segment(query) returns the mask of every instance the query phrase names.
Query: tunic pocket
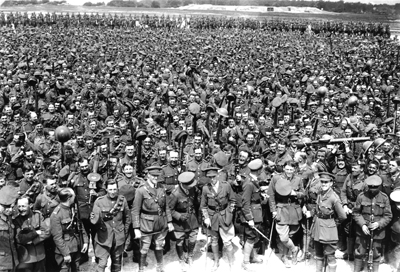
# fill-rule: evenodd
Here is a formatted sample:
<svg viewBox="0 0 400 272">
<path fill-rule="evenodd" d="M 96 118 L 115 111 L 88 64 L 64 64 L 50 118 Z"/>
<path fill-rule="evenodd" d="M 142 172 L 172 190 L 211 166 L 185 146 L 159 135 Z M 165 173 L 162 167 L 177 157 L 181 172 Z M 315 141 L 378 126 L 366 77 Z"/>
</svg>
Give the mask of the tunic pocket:
<svg viewBox="0 0 400 272">
<path fill-rule="evenodd" d="M 332 242 L 338 241 L 338 233 L 335 221 L 333 220 L 335 219 L 320 219 L 318 220 L 319 232 L 319 241 L 323 241 L 331 243 Z"/>
<path fill-rule="evenodd" d="M 141 219 L 140 224 L 140 230 L 145 233 L 149 233 L 153 232 L 154 226 L 154 217 L 153 215 L 143 214 L 143 212 L 140 216 Z"/>
</svg>

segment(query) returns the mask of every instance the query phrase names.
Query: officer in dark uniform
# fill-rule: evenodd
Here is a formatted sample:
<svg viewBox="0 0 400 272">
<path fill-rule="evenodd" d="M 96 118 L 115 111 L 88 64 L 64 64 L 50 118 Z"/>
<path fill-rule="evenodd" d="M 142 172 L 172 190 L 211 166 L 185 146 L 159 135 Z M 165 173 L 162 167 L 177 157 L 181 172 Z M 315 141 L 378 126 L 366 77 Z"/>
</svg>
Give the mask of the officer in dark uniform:
<svg viewBox="0 0 400 272">
<path fill-rule="evenodd" d="M 399 256 L 400 252 L 400 187 L 396 189 L 390 194 L 390 198 L 393 204 L 394 208 L 393 210 L 392 208 L 393 216 L 393 217 L 391 229 L 391 240 L 395 245 L 394 256 Z M 397 267 L 397 272 L 400 272 L 400 261 L 398 258 L 396 263 Z"/>
<path fill-rule="evenodd" d="M 315 209 L 306 212 L 306 217 L 308 218 L 314 215 L 313 224 L 311 228 L 311 236 L 314 240 L 316 267 L 316 272 L 322 272 L 324 267 L 324 258 L 328 259 L 326 262 L 328 265 L 327 272 L 335 272 L 337 264 L 336 263 L 335 253 L 336 249 L 336 244 L 339 239 L 338 236 L 338 232 L 335 220 L 336 214 L 340 221 L 346 220 L 346 215 L 339 197 L 332 188 L 335 176 L 329 173 L 323 172 L 318 174 L 321 187 L 318 193 Z"/>
<path fill-rule="evenodd" d="M 108 180 L 106 185 L 107 195 L 99 197 L 94 204 L 90 219 L 91 223 L 96 226 L 98 230 L 95 239 L 96 244 L 95 253 L 96 257 L 99 259 L 97 272 L 105 271 L 107 265 L 108 257 L 111 256 L 111 271 L 114 272 L 121 271 L 122 257 L 124 246 L 131 222 L 131 216 L 127 201 L 123 195 L 118 195 L 118 188 L 117 183 L 113 180 Z"/>
<path fill-rule="evenodd" d="M 368 177 L 365 181 L 368 187 L 368 191 L 361 193 L 357 198 L 353 212 L 353 218 L 357 225 L 356 234 L 356 245 L 354 267 L 354 272 L 360 272 L 363 266 L 363 261 L 368 255 L 368 245 L 370 244 L 371 232 L 373 232 L 373 271 L 376 272 L 379 270 L 380 258 L 380 254 L 382 245 L 382 241 L 385 237 L 385 228 L 390 222 L 392 218 L 392 214 L 388 196 L 379 190 L 383 181 L 378 175 L 373 175 Z"/>
<path fill-rule="evenodd" d="M 289 249 L 291 252 L 293 264 L 297 264 L 297 259 L 299 251 L 299 247 L 294 244 L 291 237 L 300 229 L 300 222 L 302 218 L 302 213 L 300 205 L 300 201 L 304 198 L 304 190 L 300 176 L 294 176 L 295 164 L 293 161 L 289 160 L 283 166 L 284 173 L 276 175 L 272 178 L 268 191 L 269 199 L 269 203 L 272 214 L 276 221 L 276 230 L 279 236 L 278 245 L 282 246 L 282 260 L 287 268 L 291 266 L 288 257 Z"/>
<path fill-rule="evenodd" d="M 203 214 L 205 227 L 210 228 L 208 232 L 211 237 L 211 246 L 214 257 L 214 263 L 211 271 L 216 271 L 219 266 L 219 255 L 218 240 L 220 235 L 226 249 L 230 267 L 232 268 L 233 262 L 233 249 L 232 240 L 235 235 L 232 219 L 236 200 L 232 188 L 226 181 L 222 181 L 218 179 L 218 175 L 219 167 L 211 167 L 206 170 L 206 176 L 211 178 L 211 183 L 206 184 L 203 188 L 200 208 Z"/>
<path fill-rule="evenodd" d="M 254 247 L 256 243 L 260 240 L 260 234 L 255 229 L 255 228 L 262 232 L 263 214 L 261 203 L 260 186 L 258 178 L 258 172 L 262 167 L 263 164 L 261 159 L 256 159 L 249 162 L 248 167 L 250 169 L 250 173 L 244 181 L 242 185 L 243 189 L 243 193 L 241 197 L 242 211 L 242 223 L 245 223 L 244 231 L 246 239 L 243 252 L 244 256 L 242 266 L 242 270 L 248 270 L 250 262 L 255 263 L 262 263 L 262 259 L 257 258 L 257 251 Z"/>
<path fill-rule="evenodd" d="M 158 178 L 161 174 L 163 168 L 155 166 L 151 166 L 146 169 L 147 173 L 145 183 L 144 181 L 136 191 L 132 209 L 132 223 L 136 239 L 141 239 L 141 244 L 139 266 L 139 270 L 140 272 L 144 271 L 148 250 L 153 239 L 155 243 L 155 255 L 157 263 L 157 272 L 163 272 L 163 251 L 164 241 L 168 231 L 170 232 L 174 230 L 171 213 L 169 206 L 167 203 L 167 191 L 163 184 L 158 183 Z"/>
<path fill-rule="evenodd" d="M 198 220 L 196 215 L 194 202 L 196 201 L 197 197 L 196 187 L 197 181 L 193 172 L 183 172 L 178 177 L 179 183 L 179 187 L 174 190 L 170 196 L 168 201 L 173 220 L 175 239 L 176 237 L 176 249 L 183 272 L 185 270 L 183 244 L 187 242 L 187 262 L 190 268 L 193 263 L 194 247 L 195 249 L 199 226 Z"/>
<path fill-rule="evenodd" d="M 59 193 L 60 205 L 55 208 L 50 218 L 50 232 L 56 246 L 56 260 L 61 268 L 60 272 L 75 272 L 79 271 L 80 259 L 81 258 L 80 253 L 85 253 L 88 248 L 88 236 L 83 228 L 78 227 L 80 219 L 77 216 L 77 211 L 71 207 L 75 201 L 75 192 L 70 188 L 63 188 Z M 79 231 L 83 231 L 83 235 L 79 235 Z M 80 241 L 80 236 L 83 236 L 83 241 Z M 83 243 L 82 247 L 79 246 Z"/>
</svg>

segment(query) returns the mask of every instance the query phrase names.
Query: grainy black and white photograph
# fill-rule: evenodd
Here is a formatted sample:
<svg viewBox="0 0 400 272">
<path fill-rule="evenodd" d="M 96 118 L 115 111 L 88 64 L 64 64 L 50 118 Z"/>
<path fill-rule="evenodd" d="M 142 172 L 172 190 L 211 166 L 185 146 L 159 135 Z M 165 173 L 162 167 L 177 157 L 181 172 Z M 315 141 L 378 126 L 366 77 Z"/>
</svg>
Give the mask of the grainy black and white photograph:
<svg viewBox="0 0 400 272">
<path fill-rule="evenodd" d="M 400 272 L 400 0 L 0 0 L 0 272 L 271 272 Z"/>
</svg>

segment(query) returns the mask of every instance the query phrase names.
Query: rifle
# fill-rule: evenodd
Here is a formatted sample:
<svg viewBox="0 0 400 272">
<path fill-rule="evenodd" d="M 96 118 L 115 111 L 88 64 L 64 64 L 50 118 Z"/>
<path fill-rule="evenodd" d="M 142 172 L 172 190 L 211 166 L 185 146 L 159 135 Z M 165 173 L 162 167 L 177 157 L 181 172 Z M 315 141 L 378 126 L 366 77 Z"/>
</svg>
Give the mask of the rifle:
<svg viewBox="0 0 400 272">
<path fill-rule="evenodd" d="M 76 218 L 76 222 L 75 226 L 77 233 L 78 231 L 79 239 L 79 248 L 82 249 L 83 247 L 83 240 L 84 242 L 83 233 L 83 226 L 81 221 L 81 217 L 79 205 L 77 197 L 77 191 L 75 185 L 74 187 L 75 197 L 74 204 L 74 208 L 76 211 L 77 215 L 75 216 Z"/>
<path fill-rule="evenodd" d="M 373 240 L 374 242 L 373 235 L 373 230 L 370 230 L 370 239 L 369 248 L 368 257 L 367 266 L 368 272 L 373 272 Z M 370 224 L 372 224 L 374 220 L 374 216 L 372 213 L 370 219 Z"/>
<path fill-rule="evenodd" d="M 309 143 L 300 143 L 296 144 L 297 148 L 303 148 L 306 146 L 322 145 L 333 144 L 338 144 L 342 143 L 346 141 L 355 143 L 360 142 L 370 141 L 370 137 L 349 137 L 351 138 L 346 138 L 328 139 L 329 140 L 322 139 L 313 141 Z"/>
</svg>

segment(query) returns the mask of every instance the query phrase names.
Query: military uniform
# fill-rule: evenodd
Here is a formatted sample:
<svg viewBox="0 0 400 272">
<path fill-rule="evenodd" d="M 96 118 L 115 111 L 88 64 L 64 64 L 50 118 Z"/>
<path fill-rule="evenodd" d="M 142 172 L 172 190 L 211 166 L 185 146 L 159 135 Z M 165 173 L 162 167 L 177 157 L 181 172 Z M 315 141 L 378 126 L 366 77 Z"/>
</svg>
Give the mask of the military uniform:
<svg viewBox="0 0 400 272">
<path fill-rule="evenodd" d="M 252 171 L 244 181 L 242 185 L 243 189 L 243 193 L 241 196 L 241 201 L 242 207 L 241 212 L 242 218 L 241 222 L 245 224 L 244 229 L 246 240 L 244 246 L 244 258 L 242 266 L 243 270 L 247 270 L 247 266 L 250 261 L 261 263 L 261 260 L 257 260 L 254 256 L 258 250 L 254 250 L 254 246 L 260 240 L 260 234 L 254 229 L 257 229 L 263 233 L 263 212 L 261 204 L 262 198 L 261 198 L 259 181 L 256 175 L 258 170 L 262 168 L 262 163 L 261 159 L 257 159 L 249 162 L 249 168 Z M 249 225 L 250 220 L 254 225 Z M 254 260 L 249 260 L 252 258 Z"/>
<path fill-rule="evenodd" d="M 298 247 L 294 245 L 293 241 L 290 237 L 294 235 L 299 229 L 299 223 L 302 218 L 302 210 L 300 205 L 300 201 L 304 196 L 304 187 L 303 189 L 301 178 L 297 176 L 293 176 L 289 181 L 285 174 L 278 174 L 273 177 L 268 188 L 269 202 L 270 208 L 272 213 L 276 212 L 276 230 L 279 236 L 279 242 L 283 247 L 283 260 L 286 266 L 288 250 L 290 250 L 294 255 L 293 259 L 296 263 L 297 259 Z M 295 190 L 296 195 L 291 195 L 292 190 Z"/>
<path fill-rule="evenodd" d="M 178 176 L 180 183 L 179 187 L 175 189 L 169 197 L 168 202 L 171 212 L 173 220 L 175 239 L 176 237 L 176 249 L 181 264 L 182 266 L 184 261 L 183 250 L 183 245 L 187 239 L 188 241 L 188 263 L 192 264 L 193 260 L 194 250 L 197 238 L 199 226 L 195 208 L 195 202 L 197 199 L 196 183 L 195 174 L 192 172 L 184 172 Z M 186 184 L 190 187 L 186 189 L 180 184 Z"/>
<path fill-rule="evenodd" d="M 159 183 L 164 185 L 167 194 L 169 195 L 175 188 L 178 183 L 178 178 L 177 180 L 179 173 L 178 166 L 175 167 L 170 164 L 168 164 L 168 165 L 162 168 L 161 174 L 158 180 Z"/>
<path fill-rule="evenodd" d="M 390 222 L 392 218 L 392 214 L 388 196 L 377 189 L 375 193 L 371 192 L 371 187 L 368 191 L 359 194 L 356 200 L 355 206 L 353 210 L 353 218 L 357 225 L 356 234 L 355 266 L 354 271 L 359 272 L 361 269 L 363 260 L 368 254 L 368 247 L 371 237 L 365 234 L 362 229 L 363 225 L 369 227 L 374 222 L 378 222 L 379 226 L 377 229 L 373 230 L 373 270 L 377 271 L 379 266 L 380 256 L 380 250 L 382 246 L 382 241 L 385 237 L 385 228 Z M 379 186 L 383 183 L 379 176 L 371 176 L 365 181 L 368 186 Z"/>
<path fill-rule="evenodd" d="M 91 223 L 97 227 L 97 232 L 95 238 L 95 254 L 98 259 L 99 257 L 98 267 L 98 271 L 105 271 L 107 264 L 108 257 L 110 256 L 112 261 L 111 266 L 111 271 L 121 271 L 122 257 L 124 246 L 128 233 L 129 227 L 131 223 L 131 214 L 126 200 L 124 196 L 120 195 L 116 198 L 113 199 L 108 195 L 100 197 L 95 201 L 90 219 Z"/>
<path fill-rule="evenodd" d="M 14 231 L 15 227 L 12 220 L 11 216 L 6 213 L 4 210 L 0 215 L 0 272 L 9 272 L 14 271 L 14 269 L 19 263 L 16 247 L 15 240 L 15 233 Z M 18 187 L 14 187 L 7 185 L 0 189 L 0 205 L 8 207 L 14 203 L 18 197 Z"/>
<path fill-rule="evenodd" d="M 79 219 L 77 219 L 76 214 L 73 213 L 70 207 L 61 204 L 55 208 L 50 218 L 50 232 L 53 238 L 56 248 L 55 252 L 56 254 L 56 259 L 57 263 L 61 266 L 61 272 L 75 271 L 79 271 L 80 255 L 80 243 L 87 244 L 88 242 L 88 237 L 84 229 L 80 230 L 83 232 L 83 240 L 85 241 L 80 241 L 78 228 L 77 224 Z M 71 262 L 67 264 L 64 260 L 64 256 L 71 256 Z"/>
<path fill-rule="evenodd" d="M 149 181 L 144 181 L 136 191 L 132 209 L 132 221 L 133 229 L 139 229 L 142 234 L 141 241 L 142 243 L 140 251 L 141 255 L 139 263 L 139 271 L 143 271 L 151 241 L 155 239 L 155 253 L 157 261 L 158 270 L 161 271 L 163 259 L 163 251 L 164 241 L 168 231 L 168 223 L 172 223 L 172 218 L 170 209 L 167 203 L 167 189 L 161 184 L 157 184 L 153 186 Z M 150 174 L 154 176 L 159 176 L 161 172 L 159 167 L 154 166 L 147 168 Z"/>
<path fill-rule="evenodd" d="M 56 207 L 58 206 L 60 202 L 58 194 L 51 194 L 45 189 L 43 193 L 42 193 L 37 197 L 35 202 L 33 206 L 33 210 L 36 210 L 41 212 L 44 218 L 46 224 L 49 224 L 51 215 Z M 55 245 L 53 239 L 46 239 L 44 242 L 46 257 L 45 262 L 46 260 L 46 270 L 51 271 L 57 269 L 57 265 L 55 261 Z"/>
<path fill-rule="evenodd" d="M 349 209 L 354 209 L 357 197 L 361 192 L 365 192 L 368 188 L 365 182 L 365 175 L 362 173 L 355 177 L 351 174 L 348 175 L 345 180 L 343 186 L 341 190 L 341 194 L 340 196 L 344 207 L 346 204 Z M 355 233 L 356 228 L 356 224 L 353 224 L 353 219 L 351 213 L 346 220 L 342 223 L 347 231 L 347 251 L 352 261 L 354 255 Z M 342 236 L 345 236 L 344 232 Z"/>
<path fill-rule="evenodd" d="M 227 250 L 230 265 L 232 265 L 233 259 L 233 247 L 231 241 L 235 234 L 233 224 L 233 212 L 236 201 L 234 192 L 229 184 L 225 181 L 219 181 L 218 168 L 213 167 L 207 169 L 207 176 L 213 178 L 216 183 L 215 184 L 209 183 L 203 187 L 200 208 L 203 214 L 205 220 L 210 219 L 210 229 L 209 233 L 211 237 L 211 245 L 214 256 L 214 261 L 213 272 L 219 267 L 219 256 L 218 239 L 220 235 Z"/>
<path fill-rule="evenodd" d="M 50 226 L 44 222 L 44 218 L 40 212 L 29 210 L 27 215 L 25 216 L 18 215 L 13 221 L 15 226 L 16 234 L 17 248 L 19 260 L 19 264 L 16 269 L 19 270 L 37 272 L 42 272 L 46 271 L 45 266 L 45 251 L 44 240 L 50 236 L 49 229 Z M 36 232 L 40 230 L 40 235 Z"/>
<path fill-rule="evenodd" d="M 205 176 L 204 170 L 210 166 L 210 163 L 205 160 L 198 161 L 194 158 L 190 160 L 189 161 L 186 165 L 186 171 L 189 171 L 195 173 L 195 179 L 197 179 L 197 180 L 202 177 Z"/>
<path fill-rule="evenodd" d="M 336 227 L 335 216 L 341 221 L 346 220 L 346 215 L 339 197 L 331 187 L 325 192 L 319 190 L 315 208 L 312 212 L 314 215 L 313 223 L 311 229 L 311 236 L 313 239 L 315 248 L 317 272 L 322 272 L 324 265 L 324 258 L 326 255 L 329 272 L 333 272 L 336 271 L 336 260 L 335 256 L 336 244 L 339 240 L 337 226 Z M 333 175 L 320 173 L 320 180 L 333 181 Z"/>
<path fill-rule="evenodd" d="M 390 194 L 390 198 L 394 205 L 394 209 L 392 209 L 393 215 L 391 230 L 391 240 L 395 245 L 395 247 L 394 252 L 396 257 L 400 252 L 400 246 L 399 248 L 400 242 L 400 187 L 399 187 Z M 397 262 L 397 272 L 400 272 L 400 263 L 398 259 Z"/>
</svg>

